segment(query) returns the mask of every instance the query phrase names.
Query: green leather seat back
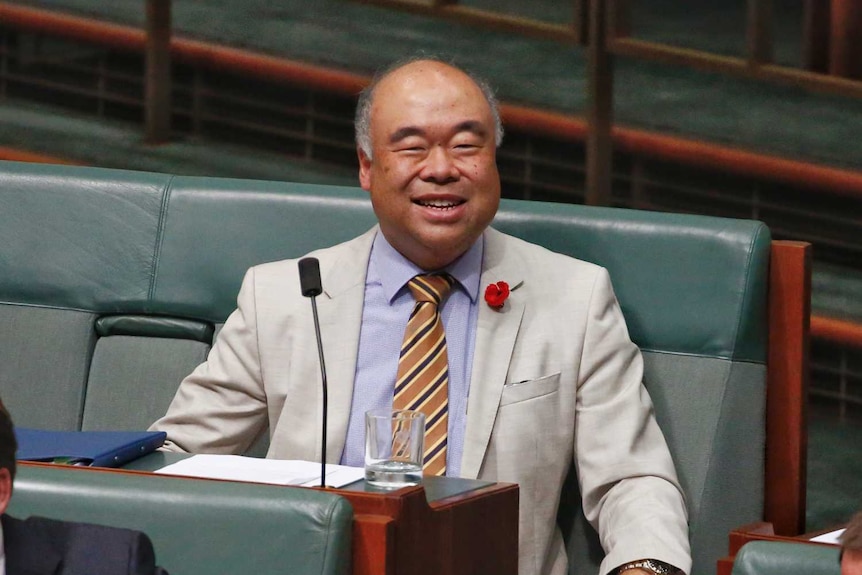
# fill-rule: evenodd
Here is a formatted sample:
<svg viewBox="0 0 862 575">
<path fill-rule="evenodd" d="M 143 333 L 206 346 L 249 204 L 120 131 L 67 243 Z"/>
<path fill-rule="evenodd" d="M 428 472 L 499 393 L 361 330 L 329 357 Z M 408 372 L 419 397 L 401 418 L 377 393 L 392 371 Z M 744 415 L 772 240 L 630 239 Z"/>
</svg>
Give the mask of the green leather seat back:
<svg viewBox="0 0 862 575">
<path fill-rule="evenodd" d="M 369 229 L 375 222 L 367 194 L 355 188 L 215 178 L 190 178 L 178 177 L 173 180 L 167 200 L 167 212 L 159 248 L 159 265 L 155 271 L 153 301 L 163 313 L 223 322 L 236 306 L 236 297 L 245 271 L 254 264 L 304 255 L 313 250 L 349 239 Z"/>
<path fill-rule="evenodd" d="M 80 169 L 2 162 L 0 181 L 0 326 L 0 392 L 19 425 L 46 428 L 75 429 L 80 427 L 87 376 L 96 339 L 93 327 L 97 315 L 146 302 L 161 210 L 162 192 L 169 175 Z"/>
<path fill-rule="evenodd" d="M 732 575 L 840 575 L 839 547 L 811 544 L 771 541 L 753 541 L 744 545 L 737 554 L 733 564 Z"/>
<path fill-rule="evenodd" d="M 20 466 L 9 513 L 21 519 L 33 515 L 74 521 L 96 523 L 141 530 L 152 538 L 158 563 L 172 574 L 193 575 L 235 575 L 241 573 L 260 575 L 339 575 L 349 573 L 353 514 L 351 505 L 340 495 L 311 489 L 147 475 L 126 474 L 79 469 Z"/>
</svg>

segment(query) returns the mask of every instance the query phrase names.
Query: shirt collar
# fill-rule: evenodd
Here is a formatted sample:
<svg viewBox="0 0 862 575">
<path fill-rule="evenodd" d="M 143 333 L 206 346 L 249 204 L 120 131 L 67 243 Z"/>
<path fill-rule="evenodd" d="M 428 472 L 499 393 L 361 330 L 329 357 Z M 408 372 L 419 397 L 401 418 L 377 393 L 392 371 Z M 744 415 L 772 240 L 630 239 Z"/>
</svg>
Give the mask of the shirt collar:
<svg viewBox="0 0 862 575">
<path fill-rule="evenodd" d="M 373 243 L 369 263 L 368 281 L 378 282 L 383 288 L 386 297 L 390 304 L 414 275 L 427 273 L 402 255 L 387 241 L 382 233 L 378 232 Z M 478 295 L 484 246 L 484 234 L 461 256 L 443 270 L 456 279 L 459 287 L 470 299 L 474 304 Z"/>
</svg>

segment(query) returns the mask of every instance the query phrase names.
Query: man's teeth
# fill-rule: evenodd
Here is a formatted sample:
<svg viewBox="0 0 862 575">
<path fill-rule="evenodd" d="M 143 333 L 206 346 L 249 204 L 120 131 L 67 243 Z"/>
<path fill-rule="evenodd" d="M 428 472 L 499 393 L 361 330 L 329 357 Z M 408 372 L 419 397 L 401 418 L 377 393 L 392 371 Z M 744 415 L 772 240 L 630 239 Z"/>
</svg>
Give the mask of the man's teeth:
<svg viewBox="0 0 862 575">
<path fill-rule="evenodd" d="M 423 206 L 426 207 L 440 208 L 442 209 L 454 207 L 459 203 L 455 201 L 443 200 L 428 200 L 426 201 L 419 201 L 418 203 Z"/>
</svg>

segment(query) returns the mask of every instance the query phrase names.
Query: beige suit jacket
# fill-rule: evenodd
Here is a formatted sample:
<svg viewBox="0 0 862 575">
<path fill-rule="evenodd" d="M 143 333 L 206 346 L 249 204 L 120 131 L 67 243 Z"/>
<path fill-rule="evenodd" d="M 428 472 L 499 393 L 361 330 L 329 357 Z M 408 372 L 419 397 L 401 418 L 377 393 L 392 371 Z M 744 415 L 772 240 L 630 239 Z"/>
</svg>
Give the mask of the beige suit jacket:
<svg viewBox="0 0 862 575">
<path fill-rule="evenodd" d="M 489 229 L 486 233 L 481 287 L 503 279 L 512 287 L 523 282 L 498 312 L 480 301 L 461 473 L 465 477 L 518 483 L 520 487 L 519 566 L 520 575 L 561 575 L 567 571 L 567 558 L 556 518 L 561 487 L 572 462 L 577 465 L 585 515 L 597 530 L 606 553 L 601 573 L 628 561 L 650 557 L 690 570 L 685 504 L 666 444 L 653 416 L 651 402 L 642 384 L 642 360 L 638 348 L 631 342 L 605 270 Z M 168 433 L 169 448 L 198 453 L 239 453 L 269 426 L 270 436 L 269 458 L 317 460 L 319 456 L 322 391 L 310 303 L 301 294 L 295 260 L 258 265 L 247 272 L 238 299 L 238 306 L 220 333 L 208 359 L 183 381 L 166 415 L 153 426 Z M 324 293 L 317 300 L 329 385 L 328 460 L 338 462 L 344 446 L 351 405 L 367 265 L 376 228 L 351 241 L 310 254 L 320 260 Z"/>
</svg>

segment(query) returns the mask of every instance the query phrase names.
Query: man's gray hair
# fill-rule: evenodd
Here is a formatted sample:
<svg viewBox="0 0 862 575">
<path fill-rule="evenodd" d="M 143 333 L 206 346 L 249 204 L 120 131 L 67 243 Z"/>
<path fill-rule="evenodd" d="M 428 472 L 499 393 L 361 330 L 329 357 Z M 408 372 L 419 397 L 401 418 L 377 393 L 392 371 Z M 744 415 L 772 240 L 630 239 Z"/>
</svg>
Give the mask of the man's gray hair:
<svg viewBox="0 0 862 575">
<path fill-rule="evenodd" d="M 450 66 L 463 72 L 479 87 L 491 111 L 495 126 L 495 144 L 498 148 L 502 142 L 504 133 L 497 99 L 491 86 L 482 78 L 439 57 L 421 55 L 399 60 L 382 70 L 377 72 L 369 85 L 363 89 L 359 96 L 355 118 L 355 132 L 356 144 L 368 159 L 372 159 L 371 120 L 371 110 L 376 89 L 380 82 L 390 74 L 407 65 L 421 61 L 428 61 L 441 63 Z"/>
</svg>

